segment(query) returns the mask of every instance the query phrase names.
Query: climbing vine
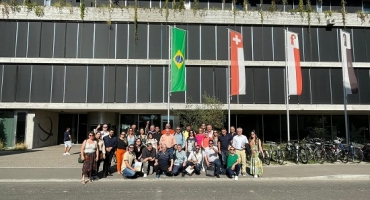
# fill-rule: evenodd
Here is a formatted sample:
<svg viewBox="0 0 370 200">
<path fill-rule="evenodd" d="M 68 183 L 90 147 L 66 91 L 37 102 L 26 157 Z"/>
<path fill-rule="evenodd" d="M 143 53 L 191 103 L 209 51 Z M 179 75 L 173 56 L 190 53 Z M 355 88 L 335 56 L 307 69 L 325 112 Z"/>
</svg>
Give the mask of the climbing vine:
<svg viewBox="0 0 370 200">
<path fill-rule="evenodd" d="M 306 7 L 307 17 L 309 29 L 310 29 L 311 23 L 311 12 L 312 14 L 311 0 L 307 0 L 306 3 Z"/>
<path fill-rule="evenodd" d="M 194 0 L 194 5 L 192 9 L 193 9 L 193 12 L 194 16 L 195 16 L 198 10 L 199 6 L 199 0 Z M 223 2 L 224 4 L 224 1 Z"/>
<path fill-rule="evenodd" d="M 264 19 L 264 15 L 262 7 L 263 7 L 263 0 L 260 0 L 260 7 L 258 11 L 260 15 L 261 22 L 263 25 Z"/>
<path fill-rule="evenodd" d="M 80 5 L 80 16 L 82 20 L 84 20 L 85 14 L 85 1 L 83 0 L 81 0 Z"/>
<path fill-rule="evenodd" d="M 368 19 L 368 14 L 363 12 L 364 11 L 358 11 L 357 13 L 357 17 L 361 20 L 361 24 L 364 24 L 366 20 L 367 17 Z"/>
<path fill-rule="evenodd" d="M 271 0 L 271 3 L 269 9 L 270 12 L 275 12 L 276 10 L 276 4 L 275 0 Z"/>
<path fill-rule="evenodd" d="M 138 17 L 137 12 L 138 4 L 137 0 L 135 0 L 134 11 L 134 32 L 135 44 L 137 44 L 138 40 Z"/>
<path fill-rule="evenodd" d="M 342 19 L 344 27 L 346 26 L 346 15 L 345 6 L 347 2 L 345 0 L 341 0 L 341 7 L 342 5 L 341 9 Z"/>
</svg>

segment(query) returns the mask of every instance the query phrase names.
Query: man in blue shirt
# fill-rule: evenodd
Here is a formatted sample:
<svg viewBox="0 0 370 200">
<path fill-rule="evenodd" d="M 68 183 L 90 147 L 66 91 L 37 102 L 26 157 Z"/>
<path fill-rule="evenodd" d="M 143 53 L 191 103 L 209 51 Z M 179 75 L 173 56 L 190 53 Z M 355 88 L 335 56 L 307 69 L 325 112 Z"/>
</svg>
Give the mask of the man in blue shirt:
<svg viewBox="0 0 370 200">
<path fill-rule="evenodd" d="M 185 144 L 184 146 L 185 140 L 183 133 L 182 134 L 181 130 L 179 126 L 177 126 L 176 131 L 174 135 L 176 142 L 176 144 L 181 145 L 183 148 L 184 150 Z"/>
<path fill-rule="evenodd" d="M 70 130 L 71 129 L 67 127 L 66 130 L 66 132 L 64 132 L 64 145 L 65 143 L 64 154 L 62 155 L 70 155 L 69 151 L 71 150 L 72 144 Z"/>
<path fill-rule="evenodd" d="M 157 180 L 160 176 L 160 172 L 164 173 L 164 177 L 167 172 L 167 174 L 171 172 L 172 172 L 173 162 L 174 164 L 173 155 L 167 151 L 167 147 L 164 143 L 163 145 L 162 143 L 160 151 L 158 152 L 156 156 L 154 165 L 154 169 L 156 172 L 156 176 Z"/>
<path fill-rule="evenodd" d="M 114 135 L 114 129 L 110 129 L 109 131 L 109 135 L 103 138 L 106 150 L 106 154 L 105 155 L 106 157 L 104 161 L 103 170 L 103 176 L 105 179 L 108 175 L 111 176 L 112 176 L 111 169 L 110 171 L 112 158 L 115 152 L 117 145 L 117 139 Z"/>
<path fill-rule="evenodd" d="M 228 150 L 230 145 L 233 138 L 231 134 L 227 134 L 227 132 L 226 128 L 222 128 L 221 133 L 221 134 L 218 138 L 218 148 L 220 151 L 222 173 L 225 174 L 226 172 L 226 166 Z"/>
</svg>

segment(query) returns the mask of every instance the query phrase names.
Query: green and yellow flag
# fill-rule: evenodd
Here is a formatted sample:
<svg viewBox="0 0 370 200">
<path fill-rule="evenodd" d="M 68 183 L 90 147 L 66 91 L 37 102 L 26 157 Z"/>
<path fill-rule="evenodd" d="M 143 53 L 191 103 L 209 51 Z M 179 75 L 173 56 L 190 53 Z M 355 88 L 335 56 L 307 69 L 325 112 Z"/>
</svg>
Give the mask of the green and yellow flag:
<svg viewBox="0 0 370 200">
<path fill-rule="evenodd" d="M 177 92 L 184 91 L 186 90 L 185 77 L 185 62 L 186 40 L 186 31 L 181 29 L 179 29 L 172 27 L 172 34 L 171 47 L 172 45 L 171 54 L 171 92 Z"/>
</svg>

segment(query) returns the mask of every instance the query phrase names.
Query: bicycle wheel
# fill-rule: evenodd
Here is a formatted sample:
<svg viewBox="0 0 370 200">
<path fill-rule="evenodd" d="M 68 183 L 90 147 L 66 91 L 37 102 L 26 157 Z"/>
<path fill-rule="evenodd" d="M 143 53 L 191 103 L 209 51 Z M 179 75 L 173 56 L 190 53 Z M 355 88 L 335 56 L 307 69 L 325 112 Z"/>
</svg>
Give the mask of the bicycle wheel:
<svg viewBox="0 0 370 200">
<path fill-rule="evenodd" d="M 269 154 L 268 151 L 264 150 L 263 152 L 265 157 L 264 156 L 264 161 L 266 165 L 270 165 L 270 161 L 271 159 Z"/>
<path fill-rule="evenodd" d="M 325 151 L 321 150 L 316 150 L 314 153 L 314 161 L 317 163 L 323 164 L 325 160 Z"/>
<path fill-rule="evenodd" d="M 308 149 L 307 149 L 301 148 L 303 149 L 299 149 L 299 158 L 300 162 L 304 163 L 302 164 L 307 164 L 308 162 Z"/>
<path fill-rule="evenodd" d="M 341 152 L 340 150 L 339 156 L 339 160 L 341 160 L 341 162 L 346 163 L 348 163 L 348 152 L 346 150 L 342 150 Z"/>
<path fill-rule="evenodd" d="M 284 152 L 281 150 L 277 150 L 275 151 L 276 153 L 276 160 L 278 164 L 283 165 L 285 158 Z"/>
<path fill-rule="evenodd" d="M 338 159 L 338 155 L 334 152 L 336 151 L 329 150 L 328 152 L 329 160 L 332 164 L 333 163 L 337 161 Z"/>
<path fill-rule="evenodd" d="M 360 163 L 363 159 L 363 153 L 361 149 L 357 148 L 354 149 L 353 162 L 356 163 Z"/>
</svg>

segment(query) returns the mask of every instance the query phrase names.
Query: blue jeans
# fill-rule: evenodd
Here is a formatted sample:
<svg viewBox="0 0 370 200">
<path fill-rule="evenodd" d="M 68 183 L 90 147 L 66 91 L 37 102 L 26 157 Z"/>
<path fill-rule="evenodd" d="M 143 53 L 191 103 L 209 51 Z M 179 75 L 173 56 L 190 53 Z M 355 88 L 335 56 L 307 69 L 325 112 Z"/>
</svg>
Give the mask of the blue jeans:
<svg viewBox="0 0 370 200">
<path fill-rule="evenodd" d="M 228 151 L 226 150 L 221 150 L 221 161 L 222 163 L 221 168 L 225 169 L 226 168 L 227 156 Z"/>
<path fill-rule="evenodd" d="M 173 155 L 173 151 L 174 151 L 173 147 L 169 148 L 167 148 L 167 152 L 171 154 L 172 155 Z"/>
<path fill-rule="evenodd" d="M 231 167 L 228 167 L 227 169 L 229 176 L 236 175 L 237 177 L 240 171 L 240 164 L 236 164 L 238 165 L 235 165 L 235 169 L 233 170 L 232 171 Z"/>
<path fill-rule="evenodd" d="M 178 175 L 179 170 L 181 169 L 182 171 L 186 170 L 183 168 L 183 163 L 180 163 L 180 165 L 174 165 L 172 172 L 174 175 Z"/>
<path fill-rule="evenodd" d="M 132 170 L 128 168 L 125 168 L 123 171 L 122 175 L 126 177 L 132 177 L 137 173 Z"/>
<path fill-rule="evenodd" d="M 215 166 L 215 175 L 219 175 L 220 173 L 221 163 L 219 159 L 214 160 L 216 161 L 211 162 L 209 162 Z"/>
</svg>

